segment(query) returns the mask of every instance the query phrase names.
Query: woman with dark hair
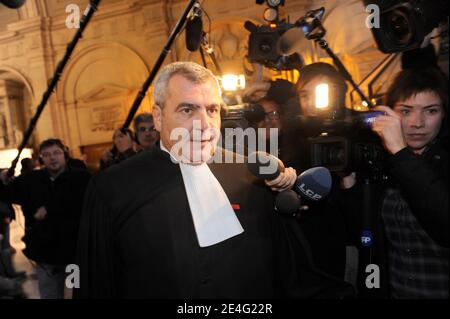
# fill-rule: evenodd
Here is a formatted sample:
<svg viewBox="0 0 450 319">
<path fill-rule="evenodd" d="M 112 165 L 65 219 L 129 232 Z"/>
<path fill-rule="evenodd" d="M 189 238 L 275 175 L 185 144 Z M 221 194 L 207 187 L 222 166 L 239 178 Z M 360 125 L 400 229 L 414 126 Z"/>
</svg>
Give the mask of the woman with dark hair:
<svg viewBox="0 0 450 319">
<path fill-rule="evenodd" d="M 113 165 L 121 162 L 133 156 L 137 153 L 134 148 L 134 137 L 133 133 L 130 129 L 126 128 L 120 128 L 115 131 L 113 135 L 113 146 L 105 151 L 100 161 L 100 169 L 105 169 Z"/>
<path fill-rule="evenodd" d="M 362 268 L 375 263 L 381 268 L 381 282 L 379 291 L 392 298 L 449 298 L 449 245 L 448 146 L 447 118 L 448 110 L 448 78 L 436 67 L 421 69 L 405 69 L 397 75 L 387 93 L 386 106 L 380 106 L 376 108 L 386 114 L 375 119 L 372 129 L 380 137 L 385 149 L 390 155 L 386 163 L 386 172 L 390 177 L 373 195 L 372 223 L 374 248 L 371 261 L 361 263 Z M 342 186 L 347 189 L 345 192 L 351 202 L 362 196 L 361 189 L 353 186 L 356 181 L 354 175 L 343 178 Z M 352 220 L 361 220 L 360 214 L 355 210 Z"/>
</svg>

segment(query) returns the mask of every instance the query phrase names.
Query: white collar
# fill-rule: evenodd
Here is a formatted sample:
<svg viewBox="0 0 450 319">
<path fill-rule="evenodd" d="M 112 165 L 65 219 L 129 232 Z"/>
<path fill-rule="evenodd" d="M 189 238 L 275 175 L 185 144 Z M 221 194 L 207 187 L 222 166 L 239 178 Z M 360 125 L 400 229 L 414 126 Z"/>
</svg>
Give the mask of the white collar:
<svg viewBox="0 0 450 319">
<path fill-rule="evenodd" d="M 221 242 L 242 233 L 244 231 L 233 209 L 225 192 L 220 184 L 209 168 L 207 164 L 203 163 L 199 165 L 191 165 L 183 163 L 178 163 L 180 168 L 190 208 L 197 237 L 200 247 L 207 247 Z M 160 144 L 161 150 L 169 153 L 174 161 L 177 162 L 167 149 L 166 149 L 161 140 Z"/>
</svg>

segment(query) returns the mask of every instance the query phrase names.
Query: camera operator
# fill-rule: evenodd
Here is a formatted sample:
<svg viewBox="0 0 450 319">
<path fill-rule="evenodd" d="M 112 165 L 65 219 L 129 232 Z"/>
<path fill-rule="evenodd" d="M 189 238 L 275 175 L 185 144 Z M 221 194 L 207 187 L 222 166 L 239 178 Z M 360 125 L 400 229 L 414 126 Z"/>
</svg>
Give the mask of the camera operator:
<svg viewBox="0 0 450 319">
<path fill-rule="evenodd" d="M 258 134 L 258 139 L 264 139 L 266 144 L 266 150 L 270 150 L 270 141 L 277 137 L 278 139 L 278 156 L 283 163 L 288 164 L 289 167 L 293 167 L 291 159 L 291 155 L 294 151 L 295 146 L 292 145 L 290 135 L 284 132 L 289 132 L 289 123 L 288 119 L 298 116 L 298 103 L 294 85 L 289 81 L 281 79 L 277 79 L 276 81 L 264 82 L 259 85 L 255 85 L 246 92 L 244 99 L 251 103 L 258 104 L 264 112 L 263 117 L 258 120 L 251 122 L 251 126 L 258 132 L 258 129 L 264 129 L 265 134 L 261 135 Z M 277 129 L 277 135 L 273 135 L 275 131 L 270 129 Z M 260 92 L 257 95 L 255 91 Z"/>
<path fill-rule="evenodd" d="M 134 148 L 134 140 L 133 133 L 130 129 L 126 128 L 119 128 L 114 132 L 113 137 L 113 144 L 112 148 L 106 150 L 103 154 L 100 160 L 100 169 L 102 170 L 107 168 L 113 165 L 121 162 L 126 159 L 131 157 L 137 153 Z"/>
<path fill-rule="evenodd" d="M 448 242 L 449 237 L 448 186 L 448 78 L 436 66 L 422 69 L 405 69 L 397 75 L 387 93 L 385 105 L 376 108 L 386 113 L 375 119 L 372 129 L 380 138 L 384 147 L 390 155 L 385 166 L 390 178 L 379 187 L 373 189 L 371 196 L 373 209 L 372 224 L 374 244 L 373 259 L 370 263 L 375 263 L 380 267 L 381 279 L 379 294 L 393 298 L 449 298 L 449 265 Z M 353 173 L 342 179 L 346 202 L 353 219 L 361 224 L 361 216 L 354 202 L 355 198 L 361 198 L 361 186 Z"/>
<path fill-rule="evenodd" d="M 286 165 L 294 167 L 299 173 L 311 167 L 310 154 L 307 138 L 316 133 L 318 119 L 314 97 L 316 85 L 323 82 L 331 84 L 340 89 L 336 103 L 343 106 L 346 88 L 345 82 L 331 65 L 323 63 L 316 63 L 303 67 L 300 71 L 300 78 L 296 85 L 294 93 L 295 102 L 291 99 L 286 100 L 286 112 L 283 112 L 282 121 L 283 134 L 280 143 L 280 157 Z M 335 202 L 335 195 L 339 185 L 333 185 L 332 191 L 325 200 L 313 203 L 307 202 L 308 210 L 300 215 L 299 223 L 309 242 L 315 266 L 333 276 L 344 279 L 346 259 L 346 227 L 343 216 Z M 296 113 L 292 108 L 295 104 L 297 108 Z M 333 182 L 339 179 L 333 178 Z M 300 114 L 300 119 L 296 114 Z"/>
</svg>

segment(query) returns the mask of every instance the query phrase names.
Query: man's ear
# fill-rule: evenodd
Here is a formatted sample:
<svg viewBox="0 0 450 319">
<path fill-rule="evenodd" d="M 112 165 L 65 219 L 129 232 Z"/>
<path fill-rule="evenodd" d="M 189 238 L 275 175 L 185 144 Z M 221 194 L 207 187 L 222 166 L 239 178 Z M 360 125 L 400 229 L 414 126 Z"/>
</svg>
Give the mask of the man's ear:
<svg viewBox="0 0 450 319">
<path fill-rule="evenodd" d="M 152 112 L 154 123 L 155 129 L 159 132 L 161 132 L 162 122 L 162 110 L 159 105 L 155 104 L 154 106 L 153 104 Z"/>
</svg>

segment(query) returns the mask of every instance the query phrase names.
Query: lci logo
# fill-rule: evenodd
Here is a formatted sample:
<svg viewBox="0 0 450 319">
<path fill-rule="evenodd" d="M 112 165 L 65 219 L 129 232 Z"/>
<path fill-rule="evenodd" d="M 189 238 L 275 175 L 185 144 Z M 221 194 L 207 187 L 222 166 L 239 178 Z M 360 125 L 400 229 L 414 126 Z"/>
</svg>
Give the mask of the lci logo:
<svg viewBox="0 0 450 319">
<path fill-rule="evenodd" d="M 363 230 L 362 233 L 361 239 L 361 243 L 363 247 L 371 247 L 373 242 L 372 236 L 372 232 L 368 230 Z"/>
</svg>

